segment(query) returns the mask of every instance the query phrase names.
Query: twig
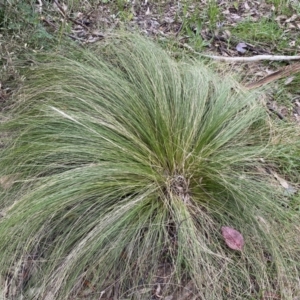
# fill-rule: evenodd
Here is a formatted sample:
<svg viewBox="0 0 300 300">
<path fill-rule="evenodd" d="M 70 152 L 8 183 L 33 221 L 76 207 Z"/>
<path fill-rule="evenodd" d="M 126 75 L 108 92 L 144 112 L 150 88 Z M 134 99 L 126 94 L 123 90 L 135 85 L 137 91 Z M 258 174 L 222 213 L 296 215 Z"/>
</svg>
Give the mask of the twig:
<svg viewBox="0 0 300 300">
<path fill-rule="evenodd" d="M 65 11 L 61 5 L 59 4 L 57 0 L 54 0 L 54 2 L 56 5 L 59 11 L 62 15 L 65 18 L 77 25 L 79 25 L 83 27 L 84 28 L 89 31 L 89 27 L 88 27 L 84 24 L 78 21 L 71 18 L 72 17 L 67 16 Z"/>
<path fill-rule="evenodd" d="M 246 85 L 246 88 L 249 89 L 253 89 L 267 84 L 274 81 L 282 78 L 287 77 L 300 72 L 300 64 L 299 62 L 284 67 L 277 71 L 271 74 L 270 74 L 263 78 L 257 81 Z"/>
<path fill-rule="evenodd" d="M 178 29 L 175 34 L 176 38 L 177 37 L 180 31 L 181 31 L 183 27 L 183 23 L 182 21 Z"/>
<path fill-rule="evenodd" d="M 69 37 L 74 40 L 77 41 L 82 42 L 80 43 L 84 42 L 84 39 L 83 39 L 71 34 L 64 33 L 64 35 Z M 45 18 L 43 18 L 42 21 L 43 21 L 57 30 L 58 27 L 56 25 L 49 21 Z"/>
<path fill-rule="evenodd" d="M 52 27 L 56 30 L 58 29 L 58 25 L 57 27 L 56 24 L 53 23 L 45 18 L 41 18 L 42 21 L 46 23 Z"/>
<path fill-rule="evenodd" d="M 74 35 L 68 34 L 65 35 L 76 41 L 78 41 L 82 43 L 84 42 L 84 39 L 78 37 Z"/>
<path fill-rule="evenodd" d="M 296 60 L 300 60 L 300 56 L 295 56 L 275 55 L 259 55 L 248 57 L 228 57 L 212 55 L 203 54 L 196 51 L 193 48 L 186 44 L 182 44 L 182 46 L 188 49 L 194 53 L 204 57 L 210 58 L 216 60 L 234 62 L 253 62 L 265 60 L 274 61 L 285 61 Z"/>
<path fill-rule="evenodd" d="M 249 62 L 265 60 L 276 61 L 300 60 L 300 56 L 268 55 L 258 55 L 250 57 L 227 57 L 203 54 L 195 51 L 193 48 L 186 44 L 180 44 L 194 53 L 204 57 L 219 60 L 235 62 Z M 267 84 L 274 81 L 291 75 L 300 72 L 300 63 L 294 63 L 294 64 L 284 67 L 277 71 L 255 82 L 246 85 L 245 87 L 248 89 L 253 89 Z"/>
<path fill-rule="evenodd" d="M 283 120 L 284 121 L 285 121 L 285 117 L 279 112 L 269 105 L 267 105 L 267 107 L 269 110 L 270 111 L 279 117 L 279 119 Z"/>
<path fill-rule="evenodd" d="M 226 57 L 211 55 L 202 55 L 205 57 L 217 60 L 235 62 L 253 62 L 265 60 L 272 61 L 285 61 L 296 60 L 300 60 L 300 56 L 295 56 L 275 55 L 258 55 L 250 57 Z M 201 55 L 203 54 L 198 53 Z"/>
</svg>

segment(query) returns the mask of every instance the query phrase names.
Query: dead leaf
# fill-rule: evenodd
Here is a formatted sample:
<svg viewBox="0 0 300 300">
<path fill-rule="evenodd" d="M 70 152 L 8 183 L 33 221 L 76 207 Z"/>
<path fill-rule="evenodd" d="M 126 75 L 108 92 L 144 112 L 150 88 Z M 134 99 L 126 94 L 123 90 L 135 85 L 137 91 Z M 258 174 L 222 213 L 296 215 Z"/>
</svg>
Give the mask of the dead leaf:
<svg viewBox="0 0 300 300">
<path fill-rule="evenodd" d="M 244 239 L 241 233 L 236 230 L 232 228 L 227 226 L 223 226 L 221 229 L 222 233 L 223 238 L 224 236 L 225 242 L 230 249 L 237 250 L 241 251 L 243 247 L 244 243 Z"/>
<path fill-rule="evenodd" d="M 245 43 L 241 42 L 237 44 L 239 45 L 236 46 L 236 50 L 240 53 L 245 53 L 246 51 L 246 49 L 247 45 Z"/>
<path fill-rule="evenodd" d="M 296 41 L 294 40 L 290 42 L 289 41 L 289 46 L 292 47 L 294 47 L 296 45 Z"/>
<path fill-rule="evenodd" d="M 297 194 L 297 189 L 293 188 L 295 187 L 289 186 L 289 188 L 285 189 L 284 194 L 284 196 L 291 196 L 295 194 L 296 192 Z"/>
<path fill-rule="evenodd" d="M 292 76 L 290 77 L 289 77 L 285 80 L 284 84 L 287 85 L 291 83 L 294 79 L 296 77 Z"/>
<path fill-rule="evenodd" d="M 290 29 L 294 29 L 297 27 L 292 23 L 288 23 L 287 28 Z M 289 30 L 285 31 L 287 32 L 291 31 Z"/>
<path fill-rule="evenodd" d="M 269 233 L 269 231 L 270 227 L 268 223 L 263 217 L 258 215 L 257 218 L 257 219 L 261 225 L 263 225 L 265 231 Z"/>
<path fill-rule="evenodd" d="M 244 4 L 244 6 L 246 10 L 250 10 L 250 7 L 246 1 Z"/>
<path fill-rule="evenodd" d="M 105 293 L 105 290 L 104 290 L 100 292 L 100 296 L 99 300 L 100 300 Z"/>
<path fill-rule="evenodd" d="M 281 186 L 286 189 L 289 189 L 289 185 L 286 180 L 285 180 L 278 175 L 277 173 L 273 172 L 273 176 L 277 179 Z"/>
<path fill-rule="evenodd" d="M 166 17 L 165 16 L 164 21 L 169 24 L 170 24 L 175 22 L 174 18 Z"/>
<path fill-rule="evenodd" d="M 298 17 L 298 14 L 295 14 L 293 15 L 285 21 L 287 23 L 295 21 Z"/>
<path fill-rule="evenodd" d="M 160 295 L 161 291 L 161 287 L 159 283 L 158 284 L 155 292 L 155 296 L 158 298 L 162 298 L 164 297 Z"/>
</svg>

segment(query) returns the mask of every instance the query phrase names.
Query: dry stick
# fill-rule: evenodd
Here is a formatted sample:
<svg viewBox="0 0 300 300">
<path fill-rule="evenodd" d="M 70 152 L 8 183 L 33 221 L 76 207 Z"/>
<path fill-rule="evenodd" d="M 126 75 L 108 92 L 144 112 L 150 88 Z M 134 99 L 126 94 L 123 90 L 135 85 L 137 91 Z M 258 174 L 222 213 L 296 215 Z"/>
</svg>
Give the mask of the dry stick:
<svg viewBox="0 0 300 300">
<path fill-rule="evenodd" d="M 226 57 L 211 55 L 207 55 L 196 52 L 193 48 L 186 44 L 182 44 L 184 47 L 201 56 L 217 60 L 220 60 L 232 62 L 251 62 L 264 60 L 277 61 L 300 60 L 300 56 L 287 56 L 265 55 L 259 55 L 251 57 Z M 245 87 L 248 89 L 253 89 L 269 83 L 278 79 L 289 76 L 296 73 L 300 72 L 300 63 L 297 63 L 284 67 L 277 71 L 255 82 L 246 85 Z M 268 105 L 268 109 L 273 113 L 277 115 L 281 120 L 285 120 L 284 116 L 273 108 Z"/>
<path fill-rule="evenodd" d="M 286 66 L 275 72 L 271 74 L 270 74 L 263 78 L 257 81 L 246 85 L 246 88 L 249 89 L 253 89 L 264 85 L 279 79 L 290 76 L 299 72 L 300 72 L 300 62 L 290 65 Z"/>
<path fill-rule="evenodd" d="M 267 107 L 269 110 L 270 111 L 278 116 L 279 118 L 280 119 L 284 121 L 285 121 L 285 117 L 279 112 L 274 109 L 274 108 L 269 105 L 267 105 Z"/>
<path fill-rule="evenodd" d="M 203 54 L 195 51 L 193 48 L 186 44 L 182 44 L 184 47 L 201 56 L 213 59 L 234 62 L 251 62 L 264 60 L 277 61 L 281 61 L 300 60 L 300 56 L 286 56 L 278 55 L 280 56 L 274 55 L 260 55 L 249 57 L 227 57 Z M 285 67 L 255 82 L 246 85 L 246 89 L 251 89 L 256 88 L 269 83 L 278 79 L 289 76 L 296 73 L 300 72 L 300 63 L 296 63 Z"/>
<path fill-rule="evenodd" d="M 50 21 L 43 17 L 42 16 L 41 21 L 42 21 L 46 23 L 52 27 L 56 30 L 58 29 L 58 26 Z"/>
<path fill-rule="evenodd" d="M 82 39 L 73 35 L 64 33 L 64 35 L 65 35 L 76 41 L 82 42 L 85 40 L 83 39 Z M 58 28 L 58 26 L 57 26 L 45 18 L 43 18 L 42 21 L 43 21 L 54 28 L 55 29 L 57 30 Z"/>
<path fill-rule="evenodd" d="M 295 56 L 275 55 L 258 55 L 250 57 L 228 57 L 212 55 L 204 54 L 198 52 L 193 49 L 193 48 L 186 44 L 180 44 L 184 47 L 188 49 L 194 53 L 204 57 L 210 58 L 216 60 L 232 62 L 253 62 L 265 60 L 274 61 L 285 61 L 296 60 L 300 60 L 300 56 Z"/>
<path fill-rule="evenodd" d="M 253 89 L 269 83 L 278 79 L 285 77 L 290 76 L 293 74 L 300 72 L 300 62 L 284 67 L 277 71 L 255 82 L 249 84 L 245 86 L 248 89 Z M 278 116 L 281 120 L 285 121 L 285 117 L 279 112 L 275 109 L 269 105 L 267 105 L 267 107 L 270 111 Z"/>
<path fill-rule="evenodd" d="M 295 56 L 275 55 L 258 55 L 250 57 L 222 57 L 224 56 L 207 55 L 198 53 L 201 55 L 205 57 L 217 60 L 231 62 L 253 62 L 265 60 L 272 61 L 285 61 L 296 60 L 300 60 L 300 56 Z"/>
<path fill-rule="evenodd" d="M 87 30 L 89 31 L 89 27 L 88 27 L 84 24 L 67 16 L 65 11 L 61 5 L 59 4 L 57 0 L 54 0 L 54 2 L 58 8 L 59 12 L 61 13 L 63 17 L 76 24 L 81 26 Z"/>
</svg>

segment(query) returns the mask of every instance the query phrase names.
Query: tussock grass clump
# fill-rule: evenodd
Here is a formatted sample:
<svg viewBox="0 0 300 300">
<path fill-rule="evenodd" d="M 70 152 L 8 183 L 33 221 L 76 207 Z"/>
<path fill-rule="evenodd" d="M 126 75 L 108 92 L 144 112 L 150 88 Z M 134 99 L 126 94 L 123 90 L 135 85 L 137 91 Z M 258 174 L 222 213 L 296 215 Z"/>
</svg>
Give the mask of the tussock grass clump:
<svg viewBox="0 0 300 300">
<path fill-rule="evenodd" d="M 79 299 L 85 295 L 89 299 L 106 299 L 113 295 L 117 299 L 149 299 L 159 296 L 172 296 L 184 299 L 182 289 L 187 286 L 198 299 L 255 299 L 269 292 L 288 300 L 299 294 L 299 218 L 293 211 L 282 204 L 286 197 L 280 185 L 275 183 L 269 169 L 276 170 L 294 161 L 288 150 L 290 146 L 281 143 L 285 133 L 278 131 L 255 94 L 244 92 L 228 78 L 221 78 L 207 67 L 198 62 L 176 62 L 155 44 L 134 34 L 110 40 L 109 45 L 92 51 L 77 50 L 67 55 L 49 55 L 41 58 L 41 63 L 28 73 L 25 84 L 13 111 L 13 117 L 1 127 L 10 137 L 0 159 L 2 217 L 0 221 L 0 266 L 2 281 L 6 283 L 4 292 L 9 297 L 22 294 L 31 299 Z M 243 235 L 246 244 L 241 252 L 228 249 L 221 234 L 221 226 L 233 227 Z"/>
</svg>

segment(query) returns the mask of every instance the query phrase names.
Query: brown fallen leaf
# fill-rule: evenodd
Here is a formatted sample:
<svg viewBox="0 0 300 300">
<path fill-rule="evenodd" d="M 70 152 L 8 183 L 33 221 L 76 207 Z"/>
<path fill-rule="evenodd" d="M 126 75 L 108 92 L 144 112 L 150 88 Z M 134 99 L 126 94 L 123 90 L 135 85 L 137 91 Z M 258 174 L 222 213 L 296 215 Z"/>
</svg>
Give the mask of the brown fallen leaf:
<svg viewBox="0 0 300 300">
<path fill-rule="evenodd" d="M 289 185 L 287 181 L 279 176 L 276 172 L 273 172 L 273 175 L 278 181 L 283 188 L 288 189 L 289 187 Z"/>
<path fill-rule="evenodd" d="M 244 243 L 244 239 L 241 233 L 236 230 L 232 228 L 227 226 L 223 226 L 221 229 L 222 233 L 223 238 L 224 236 L 225 242 L 230 249 L 237 250 L 241 251 L 243 247 Z"/>
</svg>

